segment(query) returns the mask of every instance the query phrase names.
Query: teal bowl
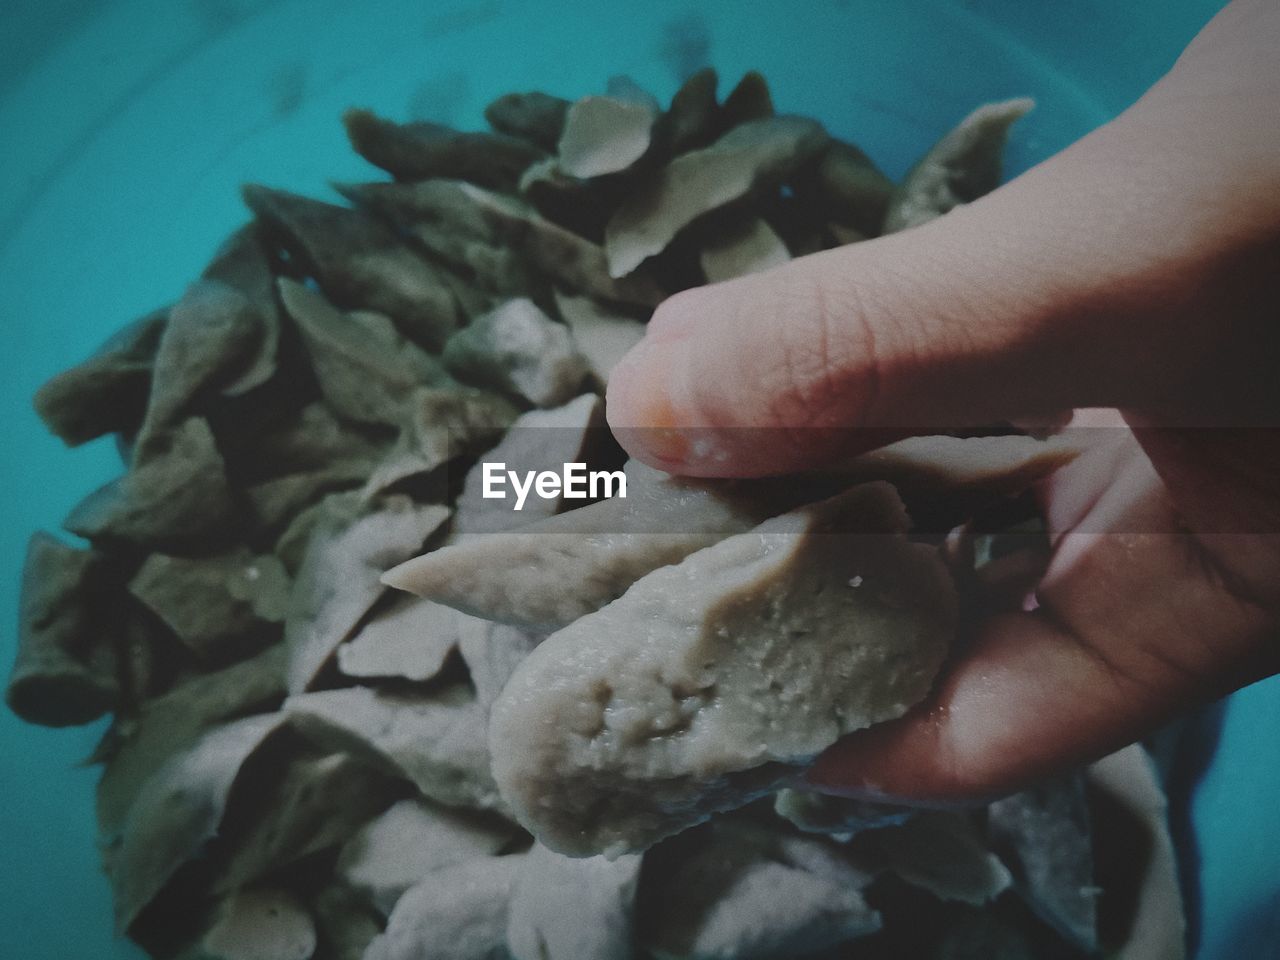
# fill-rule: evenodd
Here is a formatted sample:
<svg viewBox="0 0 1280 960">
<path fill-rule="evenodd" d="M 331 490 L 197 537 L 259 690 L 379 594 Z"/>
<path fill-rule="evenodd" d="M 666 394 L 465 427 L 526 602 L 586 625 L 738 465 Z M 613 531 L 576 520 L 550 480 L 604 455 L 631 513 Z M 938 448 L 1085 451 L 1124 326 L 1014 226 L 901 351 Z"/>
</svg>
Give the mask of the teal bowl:
<svg viewBox="0 0 1280 960">
<path fill-rule="evenodd" d="M 570 97 L 601 90 L 609 76 L 623 72 L 665 99 L 686 69 L 710 61 L 729 80 L 752 68 L 764 71 L 785 111 L 816 115 L 837 134 L 859 142 L 890 175 L 899 177 L 936 136 L 981 101 L 1030 94 L 1039 106 L 1015 131 L 1007 160 L 1012 175 L 1045 158 L 1121 111 L 1170 66 L 1178 52 L 1221 5 L 1217 0 L 1055 0 L 914 0 L 649 0 L 639 3 L 526 0 L 372 0 L 355 4 L 338 0 L 9 0 L 0 6 L 0 111 L 5 175 L 0 178 L 0 404 L 7 429 L 0 485 L 0 623 L 15 622 L 17 576 L 26 538 L 36 528 L 52 529 L 83 494 L 117 473 L 119 462 L 110 441 L 68 452 L 37 423 L 28 398 L 45 378 L 79 359 L 124 322 L 176 297 L 228 232 L 245 219 L 237 185 L 249 180 L 325 196 L 330 182 L 369 173 L 347 146 L 337 116 L 349 105 L 368 105 L 388 114 L 478 127 L 485 102 L 512 89 L 540 89 Z M 1280 680 L 1248 688 L 1198 716 L 1180 737 L 1167 768 L 1195 954 L 1202 960 L 1280 958 L 1280 745 Z M 95 773 L 82 765 L 102 727 L 51 731 L 29 727 L 0 710 L 0 957 L 48 960 L 140 958 L 137 948 L 113 938 L 108 894 L 94 847 L 92 797 Z M 12 630 L 0 632 L 0 663 L 12 659 Z"/>
</svg>

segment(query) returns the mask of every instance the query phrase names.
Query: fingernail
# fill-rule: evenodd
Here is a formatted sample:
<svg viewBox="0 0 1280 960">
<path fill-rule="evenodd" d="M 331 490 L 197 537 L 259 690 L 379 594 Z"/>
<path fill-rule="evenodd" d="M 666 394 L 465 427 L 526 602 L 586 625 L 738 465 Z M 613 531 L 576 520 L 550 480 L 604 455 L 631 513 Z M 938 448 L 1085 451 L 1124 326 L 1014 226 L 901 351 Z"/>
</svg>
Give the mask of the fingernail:
<svg viewBox="0 0 1280 960">
<path fill-rule="evenodd" d="M 689 455 L 689 442 L 682 428 L 683 424 L 671 395 L 672 371 L 677 352 L 667 343 L 655 342 L 647 338 L 625 356 L 610 376 L 607 394 L 606 411 L 609 424 L 619 441 L 629 452 L 654 466 L 668 468 L 680 465 Z"/>
</svg>

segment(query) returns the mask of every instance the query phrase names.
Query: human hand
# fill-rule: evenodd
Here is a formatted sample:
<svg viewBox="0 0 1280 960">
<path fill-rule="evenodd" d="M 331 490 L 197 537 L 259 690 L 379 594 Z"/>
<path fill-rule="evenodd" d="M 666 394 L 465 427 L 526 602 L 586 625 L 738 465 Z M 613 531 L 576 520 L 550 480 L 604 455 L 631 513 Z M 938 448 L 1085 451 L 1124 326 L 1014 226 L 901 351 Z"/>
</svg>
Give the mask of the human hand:
<svg viewBox="0 0 1280 960">
<path fill-rule="evenodd" d="M 1054 552 L 1035 593 L 1036 609 L 997 613 L 979 623 L 929 701 L 904 718 L 849 737 L 821 756 L 809 777 L 836 792 L 938 801 L 990 796 L 1107 752 L 1152 730 L 1173 713 L 1280 670 L 1280 209 L 1280 75 L 1273 58 L 1280 41 L 1280 7 L 1262 0 L 1235 0 L 1194 40 L 1172 71 L 1121 117 L 988 196 L 916 229 L 799 259 L 772 271 L 679 294 L 657 309 L 645 339 L 614 372 L 608 399 L 609 422 L 632 455 L 674 473 L 745 477 L 803 470 L 892 437 L 1009 420 L 1041 420 L 1078 407 L 1117 407 L 1130 429 L 1098 430 L 1095 447 L 1040 488 Z"/>
</svg>

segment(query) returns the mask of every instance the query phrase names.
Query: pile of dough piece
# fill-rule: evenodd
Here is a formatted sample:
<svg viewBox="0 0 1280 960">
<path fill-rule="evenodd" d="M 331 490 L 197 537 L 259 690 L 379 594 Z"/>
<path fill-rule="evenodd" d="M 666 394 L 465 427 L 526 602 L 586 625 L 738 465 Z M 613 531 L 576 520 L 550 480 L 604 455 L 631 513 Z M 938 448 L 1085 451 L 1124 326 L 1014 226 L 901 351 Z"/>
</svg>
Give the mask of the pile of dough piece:
<svg viewBox="0 0 1280 960">
<path fill-rule="evenodd" d="M 724 960 L 909 956 L 930 960 L 1094 956 L 1112 929 L 1179 930 L 1160 920 L 1172 871 L 1158 794 L 1140 750 L 976 811 L 918 811 L 853 803 L 805 792 L 799 773 L 842 734 L 898 716 L 925 697 L 948 656 L 970 576 L 1008 544 L 1004 528 L 962 525 L 1072 457 L 1066 442 L 1015 435 L 907 440 L 822 477 L 736 483 L 688 482 L 627 463 L 603 423 L 603 391 L 614 363 L 642 334 L 652 308 L 671 293 L 924 222 L 996 186 L 1005 134 L 1029 101 L 982 106 L 942 139 L 899 184 L 813 119 L 776 114 L 765 80 L 750 73 L 721 100 L 714 72 L 701 70 L 664 106 L 626 79 L 573 103 L 544 93 L 508 94 L 488 106 L 489 132 L 464 132 L 352 110 L 343 118 L 353 148 L 390 177 L 339 186 L 339 203 L 254 185 L 243 190 L 251 216 L 177 302 L 138 320 L 37 392 L 38 414 L 70 446 L 113 434 L 124 465 L 120 477 L 82 500 L 63 523 L 76 542 L 36 533 L 23 572 L 19 643 L 6 701 L 25 720 L 57 727 L 113 717 L 91 763 L 100 768 L 96 819 L 118 927 L 156 957 L 186 960 Z M 525 472 L 577 461 L 627 474 L 630 496 L 584 505 L 532 498 L 523 510 L 482 497 L 483 460 Z M 1097 818 L 1149 838 L 1146 876 L 1107 872 L 1091 841 Z M 1133 925 L 1099 925 L 1110 895 L 1139 908 Z M 960 526 L 954 538 L 921 526 L 925 514 Z"/>
</svg>

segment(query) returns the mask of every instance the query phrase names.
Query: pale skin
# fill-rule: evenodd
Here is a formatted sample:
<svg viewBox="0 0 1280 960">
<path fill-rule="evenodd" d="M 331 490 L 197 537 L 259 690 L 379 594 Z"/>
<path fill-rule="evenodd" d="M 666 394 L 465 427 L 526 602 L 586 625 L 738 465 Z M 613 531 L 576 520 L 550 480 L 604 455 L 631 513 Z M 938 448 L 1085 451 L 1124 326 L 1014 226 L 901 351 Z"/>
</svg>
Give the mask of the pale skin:
<svg viewBox="0 0 1280 960">
<path fill-rule="evenodd" d="M 678 294 L 657 308 L 645 339 L 616 369 L 608 392 L 608 420 L 632 455 L 675 473 L 706 476 L 759 476 L 813 468 L 849 452 L 849 426 L 883 437 L 1006 421 L 1048 420 L 1069 409 L 1092 408 L 1077 421 L 1115 424 L 1088 453 L 1041 484 L 1037 492 L 1055 538 L 1048 568 L 1034 589 L 1035 610 L 1006 609 L 982 618 L 928 701 L 904 718 L 849 737 L 818 758 L 809 779 L 832 792 L 930 802 L 975 800 L 997 795 L 1132 742 L 1183 711 L 1280 670 L 1280 398 L 1280 5 L 1270 0 L 1234 0 L 1198 35 L 1168 74 L 1123 115 L 989 195 L 919 228 L 795 260 L 772 271 Z M 770 444 L 743 427 L 778 430 Z"/>
</svg>

